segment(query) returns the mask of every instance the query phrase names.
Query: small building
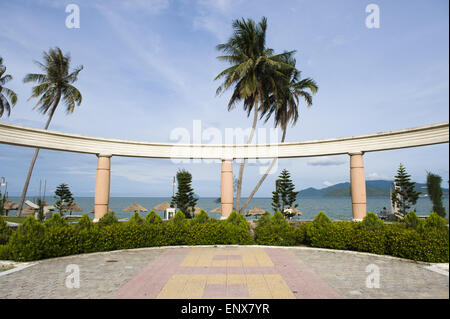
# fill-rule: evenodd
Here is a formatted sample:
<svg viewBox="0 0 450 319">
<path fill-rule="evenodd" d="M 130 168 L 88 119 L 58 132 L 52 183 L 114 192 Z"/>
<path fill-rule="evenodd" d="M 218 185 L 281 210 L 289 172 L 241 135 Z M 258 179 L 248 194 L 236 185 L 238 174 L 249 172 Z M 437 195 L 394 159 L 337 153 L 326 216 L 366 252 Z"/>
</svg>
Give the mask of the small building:
<svg viewBox="0 0 450 319">
<path fill-rule="evenodd" d="M 164 209 L 164 218 L 162 219 L 167 220 L 168 220 L 174 217 L 176 213 L 176 209 L 171 207 Z"/>
</svg>

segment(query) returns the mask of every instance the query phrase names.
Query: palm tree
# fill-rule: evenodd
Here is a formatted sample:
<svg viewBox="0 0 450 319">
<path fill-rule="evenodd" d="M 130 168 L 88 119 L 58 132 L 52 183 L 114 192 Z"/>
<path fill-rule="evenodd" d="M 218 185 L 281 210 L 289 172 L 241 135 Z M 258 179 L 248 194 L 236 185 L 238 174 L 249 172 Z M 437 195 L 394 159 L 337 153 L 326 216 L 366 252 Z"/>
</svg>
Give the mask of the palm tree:
<svg viewBox="0 0 450 319">
<path fill-rule="evenodd" d="M 12 80 L 12 76 L 8 74 L 5 74 L 6 70 L 6 66 L 3 65 L 3 59 L 4 58 L 0 57 L 0 117 L 2 117 L 4 113 L 5 109 L 9 117 L 11 109 L 11 105 L 14 107 L 17 102 L 17 96 L 15 92 L 3 86 L 6 83 Z"/>
<path fill-rule="evenodd" d="M 216 91 L 217 96 L 218 95 L 234 86 L 233 93 L 229 101 L 228 106 L 229 111 L 234 108 L 237 102 L 243 101 L 243 107 L 249 117 L 252 112 L 254 112 L 252 128 L 247 143 L 251 143 L 253 138 L 258 117 L 258 110 L 264 103 L 269 93 L 277 89 L 273 76 L 283 76 L 283 72 L 292 67 L 283 61 L 282 56 L 286 59 L 291 56 L 294 52 L 285 52 L 279 55 L 274 55 L 274 50 L 265 47 L 266 38 L 267 20 L 264 16 L 261 21 L 257 25 L 252 19 L 244 20 L 234 20 L 232 26 L 234 31 L 232 35 L 226 43 L 217 45 L 217 50 L 224 52 L 224 55 L 217 58 L 232 65 L 220 73 L 215 79 L 216 80 L 223 78 L 223 82 Z M 242 184 L 243 172 L 246 159 L 242 159 L 239 171 L 237 188 L 235 209 L 239 212 Z"/>
<path fill-rule="evenodd" d="M 44 129 L 48 129 L 49 125 L 58 106 L 61 100 L 65 103 L 67 114 L 73 113 L 76 105 L 80 105 L 82 101 L 81 92 L 71 84 L 77 81 L 78 74 L 83 68 L 83 66 L 79 66 L 70 73 L 70 61 L 71 59 L 69 54 L 63 55 L 61 48 L 55 48 L 43 53 L 43 63 L 36 61 L 35 62 L 41 69 L 44 73 L 40 74 L 34 73 L 26 75 L 23 81 L 26 83 L 31 82 L 37 82 L 38 84 L 32 88 L 32 94 L 30 98 L 40 98 L 34 108 L 38 107 L 41 113 L 49 116 Z M 40 149 L 36 148 L 34 155 L 31 162 L 19 204 L 18 215 L 20 216 L 34 165 Z"/>
<path fill-rule="evenodd" d="M 294 126 L 298 119 L 298 110 L 300 98 L 304 99 L 308 108 L 312 105 L 312 94 L 317 93 L 318 87 L 314 80 L 310 78 L 300 80 L 301 72 L 295 68 L 296 60 L 291 57 L 281 57 L 289 64 L 293 67 L 287 70 L 286 76 L 279 78 L 276 82 L 279 87 L 267 100 L 261 111 L 261 116 L 266 116 L 265 122 L 267 122 L 272 115 L 274 116 L 274 128 L 280 126 L 282 131 L 282 136 L 281 143 L 285 142 L 286 133 L 289 122 Z M 277 160 L 275 157 L 265 173 L 260 179 L 246 201 L 241 208 L 241 212 L 245 209 L 271 170 Z M 287 77 L 288 81 L 285 80 Z"/>
</svg>

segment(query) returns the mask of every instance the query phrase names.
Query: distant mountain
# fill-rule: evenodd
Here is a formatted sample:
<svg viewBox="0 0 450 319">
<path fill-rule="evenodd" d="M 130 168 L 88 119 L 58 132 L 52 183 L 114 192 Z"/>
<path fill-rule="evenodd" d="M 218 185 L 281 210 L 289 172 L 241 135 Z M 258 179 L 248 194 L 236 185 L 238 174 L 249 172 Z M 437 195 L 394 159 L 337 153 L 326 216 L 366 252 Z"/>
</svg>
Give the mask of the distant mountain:
<svg viewBox="0 0 450 319">
<path fill-rule="evenodd" d="M 333 185 L 325 188 L 319 189 L 314 188 L 310 187 L 299 192 L 298 197 L 350 197 L 350 183 L 348 182 Z M 366 181 L 366 193 L 368 197 L 377 197 L 390 196 L 390 191 L 393 181 L 379 180 L 375 180 L 373 181 Z M 422 194 L 419 196 L 423 196 L 427 194 L 426 183 L 416 183 L 416 191 L 420 191 Z M 443 188 L 444 196 L 448 196 L 450 190 Z"/>
</svg>

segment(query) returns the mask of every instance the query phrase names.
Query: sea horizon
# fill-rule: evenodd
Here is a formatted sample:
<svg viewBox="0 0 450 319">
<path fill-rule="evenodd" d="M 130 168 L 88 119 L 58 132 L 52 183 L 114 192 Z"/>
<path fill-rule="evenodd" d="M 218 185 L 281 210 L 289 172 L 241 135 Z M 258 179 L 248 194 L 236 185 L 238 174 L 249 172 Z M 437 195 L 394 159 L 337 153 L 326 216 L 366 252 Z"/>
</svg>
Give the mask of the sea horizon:
<svg viewBox="0 0 450 319">
<path fill-rule="evenodd" d="M 323 211 L 328 216 L 333 219 L 349 219 L 353 218 L 352 211 L 351 197 L 331 197 L 307 196 L 298 198 L 297 205 L 302 214 L 294 219 L 303 220 L 311 220 L 318 214 Z M 150 211 L 157 205 L 165 201 L 171 202 L 171 197 L 155 196 L 110 196 L 109 208 L 113 210 L 118 218 L 129 218 L 134 212 L 125 212 L 122 210 L 136 202 Z M 367 212 L 373 211 L 378 214 L 385 207 L 390 211 L 390 200 L 389 196 L 381 197 L 367 197 Z M 212 218 L 220 218 L 220 214 L 213 213 L 209 212 L 221 205 L 215 201 L 219 197 L 199 197 L 196 207 L 197 206 L 205 210 Z M 75 202 L 84 210 L 81 212 L 73 212 L 73 215 L 80 215 L 91 212 L 94 207 L 94 196 L 74 196 Z M 272 215 L 273 211 L 271 205 L 272 201 L 272 197 L 253 197 L 245 211 L 256 206 L 264 210 L 269 211 Z M 417 215 L 422 216 L 428 216 L 432 208 L 432 201 L 427 197 L 420 197 L 415 205 L 411 210 L 415 207 Z M 448 217 L 449 210 L 449 197 L 443 197 L 443 203 Z M 46 196 L 45 199 L 49 205 L 53 205 L 55 201 L 54 196 Z M 21 198 L 18 196 L 9 196 L 9 199 L 17 203 Z M 27 200 L 34 202 L 39 196 L 27 196 Z M 16 211 L 11 211 L 9 216 L 15 216 Z M 241 203 L 244 203 L 247 198 L 242 196 Z M 162 217 L 163 212 L 154 210 Z M 140 216 L 145 216 L 148 212 L 142 212 Z"/>
</svg>

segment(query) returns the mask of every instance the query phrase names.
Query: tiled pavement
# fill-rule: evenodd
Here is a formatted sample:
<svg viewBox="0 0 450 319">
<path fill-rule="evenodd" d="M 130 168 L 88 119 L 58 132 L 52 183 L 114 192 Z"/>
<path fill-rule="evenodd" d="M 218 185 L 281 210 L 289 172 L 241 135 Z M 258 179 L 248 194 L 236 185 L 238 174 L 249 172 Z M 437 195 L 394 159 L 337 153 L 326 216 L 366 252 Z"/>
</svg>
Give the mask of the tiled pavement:
<svg viewBox="0 0 450 319">
<path fill-rule="evenodd" d="M 0 272 L 0 298 L 135 298 L 192 299 L 239 298 L 262 299 L 349 298 L 448 298 L 448 274 L 437 273 L 425 268 L 428 265 L 381 256 L 306 248 L 285 248 L 241 246 L 210 247 L 181 247 L 142 249 L 89 254 L 44 260 L 22 270 L 2 276 Z M 80 288 L 69 288 L 65 285 L 67 278 L 67 265 L 77 265 L 80 270 Z M 379 268 L 380 286 L 375 289 L 367 287 L 368 264 Z"/>
<path fill-rule="evenodd" d="M 159 259 L 149 265 L 136 277 L 126 284 L 113 295 L 114 298 L 162 298 L 166 299 L 213 298 L 272 298 L 281 299 L 304 298 L 340 298 L 337 293 L 319 277 L 302 264 L 297 262 L 297 258 L 288 250 L 280 249 L 269 249 L 248 247 L 212 248 L 194 248 L 189 249 L 181 248 L 167 250 Z"/>
</svg>

